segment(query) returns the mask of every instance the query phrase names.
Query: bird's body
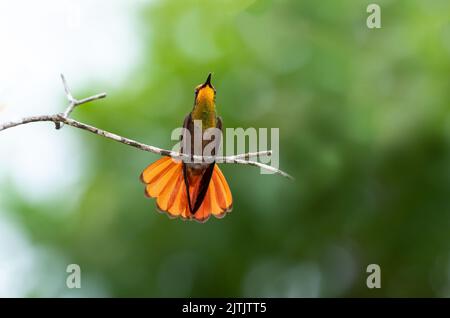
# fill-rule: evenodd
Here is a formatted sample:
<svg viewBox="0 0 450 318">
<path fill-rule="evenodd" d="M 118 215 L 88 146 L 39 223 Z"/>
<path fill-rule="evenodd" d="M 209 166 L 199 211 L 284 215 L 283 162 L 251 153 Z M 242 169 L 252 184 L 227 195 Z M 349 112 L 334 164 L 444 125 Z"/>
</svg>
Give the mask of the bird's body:
<svg viewBox="0 0 450 318">
<path fill-rule="evenodd" d="M 157 205 L 159 210 L 167 213 L 173 217 L 179 216 L 185 219 L 193 219 L 204 223 L 212 214 L 218 217 L 222 217 L 232 209 L 232 198 L 230 190 L 225 178 L 215 162 L 176 162 L 171 158 L 165 157 L 148 166 L 141 175 L 141 180 L 147 184 L 145 193 L 149 196 L 157 198 Z M 208 128 L 216 128 L 222 131 L 222 120 L 216 114 L 215 96 L 216 92 L 211 83 L 211 73 L 205 83 L 198 86 L 195 91 L 195 100 L 193 109 L 185 118 L 183 126 L 186 130 L 183 134 L 181 151 L 190 155 L 211 155 L 202 153 L 211 141 L 201 138 L 201 146 L 198 150 L 194 145 L 195 131 L 201 131 L 202 135 Z M 214 140 L 212 156 L 216 154 L 220 146 L 220 139 Z"/>
</svg>

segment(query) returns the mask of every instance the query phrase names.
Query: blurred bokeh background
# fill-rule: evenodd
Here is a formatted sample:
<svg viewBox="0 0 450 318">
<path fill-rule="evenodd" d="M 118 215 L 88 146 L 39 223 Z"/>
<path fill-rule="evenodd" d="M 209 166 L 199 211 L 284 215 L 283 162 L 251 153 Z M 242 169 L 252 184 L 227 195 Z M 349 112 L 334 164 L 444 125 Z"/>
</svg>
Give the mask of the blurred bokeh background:
<svg viewBox="0 0 450 318">
<path fill-rule="evenodd" d="M 261 175 L 256 168 L 222 164 L 234 197 L 234 211 L 222 220 L 211 219 L 205 224 L 172 220 L 156 212 L 154 201 L 145 198 L 138 176 L 145 166 L 159 157 L 66 126 L 58 132 L 50 123 L 38 123 L 0 132 L 0 296 L 42 297 L 115 296 L 161 297 L 212 296 L 318 297 L 375 296 L 398 297 L 417 296 L 450 297 L 450 82 L 450 3 L 445 0 L 378 0 L 382 14 L 382 29 L 367 29 L 366 22 L 368 1 L 221 0 L 121 1 L 44 1 L 5 1 L 0 4 L 0 122 L 27 115 L 62 111 L 66 105 L 58 73 L 64 72 L 75 95 L 81 97 L 106 90 L 109 98 L 78 108 L 72 116 L 86 123 L 156 146 L 171 148 L 170 134 L 192 107 L 194 86 L 202 82 L 209 71 L 214 72 L 218 109 L 226 127 L 280 127 L 280 167 L 295 176 L 295 182 L 274 175 Z M 382 289 L 366 288 L 366 265 L 374 263 L 381 266 Z M 66 265 L 78 263 L 82 271 L 81 289 L 66 288 Z"/>
</svg>

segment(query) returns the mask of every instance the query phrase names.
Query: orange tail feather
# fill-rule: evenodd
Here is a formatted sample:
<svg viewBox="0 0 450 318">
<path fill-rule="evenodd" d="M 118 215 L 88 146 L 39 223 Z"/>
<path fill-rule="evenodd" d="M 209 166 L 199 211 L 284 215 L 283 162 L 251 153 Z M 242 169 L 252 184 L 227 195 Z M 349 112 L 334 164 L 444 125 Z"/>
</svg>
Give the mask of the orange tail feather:
<svg viewBox="0 0 450 318">
<path fill-rule="evenodd" d="M 200 222 L 206 222 L 209 218 L 211 214 L 218 218 L 222 217 L 232 209 L 232 196 L 228 184 L 219 167 L 216 164 L 204 199 L 200 207 L 195 214 L 191 213 L 189 208 L 186 188 L 184 180 L 181 162 L 177 162 L 168 157 L 163 157 L 150 165 L 141 173 L 141 181 L 146 184 L 145 192 L 147 196 L 155 198 L 158 210 L 165 212 L 171 217 L 180 217 L 183 219 L 193 219 Z M 198 183 L 190 188 L 190 193 L 195 193 L 198 189 Z"/>
</svg>

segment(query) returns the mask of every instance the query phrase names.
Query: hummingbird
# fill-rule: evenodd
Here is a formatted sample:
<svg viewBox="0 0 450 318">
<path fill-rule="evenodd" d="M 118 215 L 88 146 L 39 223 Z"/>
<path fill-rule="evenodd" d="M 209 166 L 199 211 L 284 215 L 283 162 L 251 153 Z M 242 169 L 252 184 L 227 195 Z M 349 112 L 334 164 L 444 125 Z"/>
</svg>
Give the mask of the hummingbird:
<svg viewBox="0 0 450 318">
<path fill-rule="evenodd" d="M 233 203 L 232 196 L 229 186 L 222 172 L 215 162 L 196 162 L 175 160 L 170 157 L 163 157 L 146 167 L 140 175 L 140 179 L 145 185 L 145 195 L 151 198 L 156 198 L 156 205 L 159 212 L 167 213 L 169 217 L 174 218 L 180 217 L 185 220 L 195 220 L 204 224 L 212 215 L 218 218 L 224 217 L 227 212 L 231 212 Z M 183 124 L 184 132 L 181 137 L 181 152 L 190 156 L 195 155 L 202 155 L 209 141 L 202 139 L 200 153 L 194 148 L 194 139 L 189 137 L 193 136 L 200 125 L 202 133 L 210 128 L 215 128 L 222 132 L 222 119 L 217 114 L 215 101 L 216 95 L 216 90 L 211 82 L 211 72 L 206 81 L 195 88 L 194 108 L 185 118 Z M 222 138 L 215 138 L 213 146 L 212 155 L 218 153 Z"/>
</svg>

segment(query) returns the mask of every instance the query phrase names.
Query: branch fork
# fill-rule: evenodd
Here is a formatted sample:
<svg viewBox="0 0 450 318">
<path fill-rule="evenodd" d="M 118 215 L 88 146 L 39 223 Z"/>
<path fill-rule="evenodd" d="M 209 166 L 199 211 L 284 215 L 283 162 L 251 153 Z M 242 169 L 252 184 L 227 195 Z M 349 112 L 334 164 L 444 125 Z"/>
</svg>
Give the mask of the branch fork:
<svg viewBox="0 0 450 318">
<path fill-rule="evenodd" d="M 96 100 L 101 99 L 106 97 L 107 95 L 106 93 L 102 93 L 98 94 L 85 98 L 81 100 L 78 100 L 74 98 L 63 74 L 61 74 L 61 78 L 64 88 L 66 95 L 66 97 L 69 102 L 69 104 L 67 108 L 64 112 L 64 113 L 59 114 L 61 117 L 61 119 L 68 119 L 71 114 L 77 106 Z M 55 123 L 56 129 L 58 129 L 62 128 L 61 122 L 57 122 Z"/>
<path fill-rule="evenodd" d="M 145 151 L 154 153 L 163 156 L 169 156 L 176 160 L 214 160 L 218 163 L 229 163 L 254 166 L 258 167 L 293 180 L 293 177 L 280 169 L 249 159 L 257 157 L 272 155 L 272 150 L 247 153 L 230 156 L 217 156 L 213 157 L 190 155 L 160 148 L 142 143 L 95 127 L 75 120 L 69 117 L 76 108 L 81 105 L 97 100 L 105 98 L 108 94 L 104 93 L 97 94 L 80 100 L 74 98 L 63 74 L 61 74 L 61 78 L 69 105 L 64 112 L 53 115 L 32 116 L 26 117 L 16 121 L 12 121 L 0 124 L 0 131 L 17 126 L 34 122 L 54 122 L 56 129 L 61 129 L 64 124 L 77 128 L 85 130 L 98 135 L 133 147 Z"/>
</svg>

